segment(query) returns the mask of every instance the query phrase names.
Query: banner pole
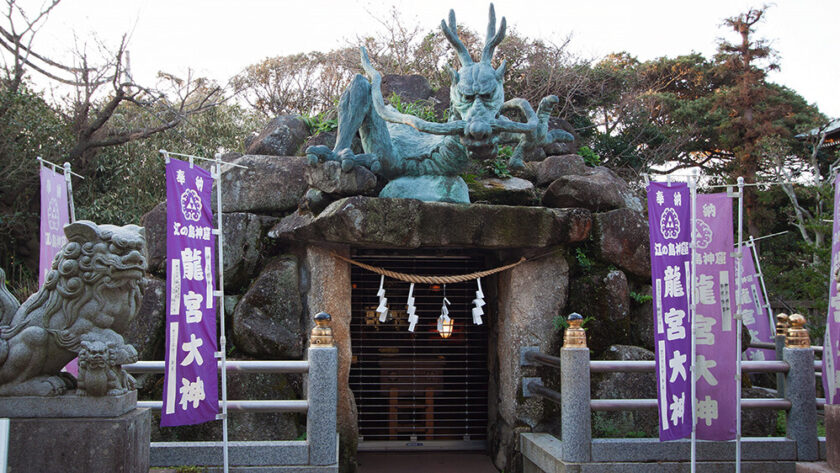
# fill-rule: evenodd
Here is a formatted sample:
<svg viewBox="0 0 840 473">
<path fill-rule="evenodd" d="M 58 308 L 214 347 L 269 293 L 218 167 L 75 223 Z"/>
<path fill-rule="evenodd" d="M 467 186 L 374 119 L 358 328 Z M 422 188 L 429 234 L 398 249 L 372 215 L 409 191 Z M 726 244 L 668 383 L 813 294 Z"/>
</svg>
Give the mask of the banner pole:
<svg viewBox="0 0 840 473">
<path fill-rule="evenodd" d="M 738 251 L 736 255 L 737 260 L 736 273 L 736 344 L 737 348 L 736 353 L 736 438 L 736 473 L 740 473 L 741 469 L 741 430 L 742 426 L 741 411 L 741 386 L 742 368 L 741 364 L 742 340 L 741 341 L 742 334 L 741 289 L 742 283 L 741 279 L 743 268 L 743 209 L 744 177 L 737 177 L 738 193 Z"/>
<path fill-rule="evenodd" d="M 75 210 L 71 177 L 72 177 L 71 163 L 65 162 L 63 166 L 64 172 L 64 176 L 67 186 L 68 199 L 70 214 L 70 223 L 74 223 L 76 221 L 75 214 Z"/>
<path fill-rule="evenodd" d="M 691 375 L 691 408 L 692 424 L 690 448 L 690 469 L 691 473 L 696 473 L 696 406 L 697 402 L 696 397 L 696 328 L 695 324 L 696 312 L 696 297 L 695 280 L 696 266 L 695 251 L 696 239 L 695 226 L 696 224 L 697 176 L 700 170 L 694 169 L 690 178 L 688 179 L 691 199 L 691 233 L 690 256 L 689 301 L 689 309 L 691 320 L 691 363 L 690 367 Z"/>
<path fill-rule="evenodd" d="M 217 254 L 218 292 L 217 290 L 220 324 L 220 337 L 219 341 L 220 351 L 218 355 L 221 361 L 221 376 L 222 412 L 221 416 L 223 424 L 223 473 L 228 473 L 229 467 L 228 418 L 226 363 L 226 340 L 225 317 L 224 289 L 223 244 L 223 218 L 222 205 L 221 156 L 218 152 L 215 156 L 215 172 L 213 176 L 216 182 L 217 198 L 217 233 L 218 250 Z M 192 157 L 189 162 L 192 164 Z"/>
<path fill-rule="evenodd" d="M 771 334 L 775 327 L 775 317 L 771 306 L 769 300 L 759 258 L 755 244 L 755 239 L 750 235 L 748 246 L 750 246 L 758 277 L 760 282 L 765 303 L 764 307 L 768 314 L 771 331 Z"/>
</svg>

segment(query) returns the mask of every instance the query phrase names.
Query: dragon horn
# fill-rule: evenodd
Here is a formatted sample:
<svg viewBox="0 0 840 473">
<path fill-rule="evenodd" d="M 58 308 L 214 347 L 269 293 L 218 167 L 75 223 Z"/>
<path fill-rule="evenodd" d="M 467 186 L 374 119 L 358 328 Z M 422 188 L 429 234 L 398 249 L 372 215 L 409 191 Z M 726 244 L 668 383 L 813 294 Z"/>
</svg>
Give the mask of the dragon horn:
<svg viewBox="0 0 840 473">
<path fill-rule="evenodd" d="M 458 55 L 462 67 L 467 66 L 474 63 L 466 47 L 460 39 L 457 33 L 457 25 L 454 10 L 451 9 L 449 13 L 449 23 L 448 27 L 445 20 L 441 20 L 441 29 L 447 39 L 456 51 Z"/>
<path fill-rule="evenodd" d="M 498 32 L 496 32 L 495 27 L 496 18 L 493 4 L 491 3 L 490 7 L 489 18 L 485 43 L 481 58 L 481 62 L 489 64 L 492 59 L 496 46 L 498 46 L 505 37 L 506 27 L 506 19 L 502 16 Z"/>
</svg>

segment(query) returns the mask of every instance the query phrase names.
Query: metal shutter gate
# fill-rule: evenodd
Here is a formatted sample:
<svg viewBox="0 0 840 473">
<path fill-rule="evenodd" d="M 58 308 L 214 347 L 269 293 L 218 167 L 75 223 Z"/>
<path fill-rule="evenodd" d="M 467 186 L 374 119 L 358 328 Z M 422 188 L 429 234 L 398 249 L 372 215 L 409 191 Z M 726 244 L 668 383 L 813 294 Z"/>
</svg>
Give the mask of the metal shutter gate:
<svg viewBox="0 0 840 473">
<path fill-rule="evenodd" d="M 390 315 L 385 323 L 379 323 L 377 309 L 380 275 L 353 266 L 351 274 L 352 288 L 352 309 L 351 334 L 353 355 L 350 376 L 350 386 L 354 393 L 358 409 L 360 450 L 486 449 L 488 413 L 488 324 L 491 314 L 487 305 L 484 326 L 473 325 L 471 312 L 477 286 L 475 281 L 446 285 L 445 290 L 454 324 L 451 336 L 444 340 L 436 330 L 444 295 L 444 286 L 415 284 L 414 295 L 419 320 L 413 334 L 409 332 L 405 305 L 410 284 L 386 278 L 385 287 Z M 463 274 L 486 269 L 484 256 L 478 255 L 394 255 L 359 251 L 353 256 L 356 260 L 398 272 L 426 275 L 448 275 Z"/>
</svg>

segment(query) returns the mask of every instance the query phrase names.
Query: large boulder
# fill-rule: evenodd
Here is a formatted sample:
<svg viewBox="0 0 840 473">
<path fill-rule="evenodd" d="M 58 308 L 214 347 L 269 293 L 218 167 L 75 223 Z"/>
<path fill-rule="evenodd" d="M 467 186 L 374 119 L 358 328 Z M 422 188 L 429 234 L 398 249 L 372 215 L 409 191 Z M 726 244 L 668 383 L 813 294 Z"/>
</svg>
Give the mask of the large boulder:
<svg viewBox="0 0 840 473">
<path fill-rule="evenodd" d="M 292 414 L 245 412 L 230 410 L 228 434 L 231 441 L 266 441 L 297 440 L 305 431 L 305 416 L 298 414 Z M 263 400 L 273 400 L 278 399 L 287 400 L 304 398 L 302 375 L 265 373 L 239 373 L 228 370 L 228 399 Z M 203 441 L 221 438 L 221 422 L 209 422 L 201 424 L 175 427 L 159 427 L 159 411 L 153 414 L 151 441 Z M 161 393 L 154 393 L 151 397 L 155 399 L 161 399 Z"/>
<path fill-rule="evenodd" d="M 167 218 L 167 208 L 166 201 L 160 203 L 141 217 L 141 226 L 145 228 L 147 259 L 148 272 L 165 278 L 166 270 L 165 264 L 166 258 L 166 233 L 165 229 Z"/>
<path fill-rule="evenodd" d="M 562 343 L 562 333 L 555 329 L 553 321 L 556 314 L 564 313 L 569 290 L 569 266 L 561 252 L 554 253 L 528 262 L 498 274 L 498 305 L 496 318 L 497 350 L 492 350 L 489 365 L 497 368 L 497 388 L 490 396 L 491 409 L 497 413 L 498 422 L 491 427 L 490 438 L 498 453 L 495 459 L 496 466 L 510 472 L 516 462 L 516 433 L 534 429 L 554 406 L 537 397 L 521 398 L 522 377 L 543 377 L 550 388 L 557 389 L 550 381 L 559 377 L 557 369 L 550 375 L 536 367 L 522 366 L 520 362 L 520 351 L 526 347 L 535 347 L 543 353 L 557 353 Z"/>
<path fill-rule="evenodd" d="M 594 236 L 596 253 L 601 260 L 615 265 L 639 277 L 650 278 L 651 274 L 649 240 L 649 231 L 647 218 L 640 212 L 627 208 L 622 208 L 594 215 Z"/>
<path fill-rule="evenodd" d="M 438 89 L 430 99 L 433 103 L 436 116 L 440 119 L 446 119 L 451 103 L 450 89 L 447 87 L 442 87 Z"/>
<path fill-rule="evenodd" d="M 304 141 L 309 135 L 309 128 L 300 116 L 294 115 L 282 115 L 271 120 L 257 137 L 249 142 L 246 154 L 253 155 L 290 156 L 295 155 Z"/>
<path fill-rule="evenodd" d="M 308 147 L 321 145 L 326 146 L 331 149 L 335 147 L 337 136 L 337 130 L 332 131 L 322 132 L 305 139 L 305 141 L 301 146 L 297 155 L 304 156 Z M 361 142 L 361 141 L 358 131 L 354 136 L 351 146 L 352 151 L 356 154 L 360 154 L 364 153 Z"/>
<path fill-rule="evenodd" d="M 308 167 L 306 158 L 295 156 L 278 156 L 245 155 L 233 162 L 247 168 L 226 166 L 221 176 L 223 207 L 223 212 L 248 212 L 272 215 L 282 215 L 296 208 L 300 199 L 306 191 L 305 173 Z M 216 200 L 213 199 L 212 206 L 216 210 Z"/>
<path fill-rule="evenodd" d="M 401 98 L 402 102 L 409 102 L 409 103 L 428 100 L 434 93 L 433 89 L 426 78 L 417 74 L 405 75 L 387 74 L 382 77 L 381 87 L 383 96 L 386 100 L 393 94 L 398 94 Z"/>
<path fill-rule="evenodd" d="M 587 328 L 588 346 L 595 354 L 599 354 L 615 343 L 627 343 L 630 339 L 630 299 L 628 282 L 624 273 L 619 270 L 596 271 L 572 280 L 570 290 L 569 311 L 578 312 L 586 318 L 591 317 L 585 326 Z"/>
<path fill-rule="evenodd" d="M 601 212 L 626 207 L 641 211 L 642 207 L 641 200 L 632 193 L 625 181 L 609 169 L 602 167 L 595 167 L 584 175 L 569 175 L 558 178 L 547 189 L 542 200 L 543 205 L 557 208 L 580 207 L 596 212 Z"/>
<path fill-rule="evenodd" d="M 535 164 L 536 175 L 535 180 L 536 186 L 543 186 L 565 176 L 574 175 L 580 176 L 585 175 L 592 169 L 586 166 L 582 157 L 574 154 L 567 154 L 558 156 L 551 156 Z"/>
<path fill-rule="evenodd" d="M 166 286 L 165 281 L 152 277 L 144 278 L 145 290 L 137 315 L 131 320 L 123 334 L 126 342 L 132 345 L 137 349 L 140 360 L 150 360 L 163 359 L 165 338 L 164 334 Z"/>
<path fill-rule="evenodd" d="M 597 412 L 593 414 L 593 437 L 658 437 L 658 412 L 654 409 L 641 409 L 610 412 Z M 591 381 L 592 399 L 657 399 L 656 378 L 655 373 L 614 373 L 593 374 Z M 655 356 L 653 352 L 640 347 L 624 345 L 611 345 L 603 354 L 602 359 L 620 361 L 654 360 Z"/>
<path fill-rule="evenodd" d="M 543 149 L 547 156 L 552 156 L 576 153 L 580 145 L 580 137 L 572 125 L 564 119 L 559 117 L 550 117 L 548 123 L 548 130 L 561 129 L 568 132 L 574 136 L 574 140 L 571 142 L 555 142 L 544 146 Z"/>
<path fill-rule="evenodd" d="M 742 436 L 755 437 L 768 437 L 776 434 L 778 414 L 776 410 L 770 409 L 742 409 Z M 758 398 L 765 399 L 769 399 L 778 397 L 775 390 L 756 387 L 746 387 L 742 389 L 742 399 L 749 399 Z"/>
<path fill-rule="evenodd" d="M 628 343 L 648 349 L 653 350 L 655 346 L 655 333 L 652 294 L 652 288 L 650 284 L 645 284 L 635 289 L 635 295 L 631 292 L 630 329 L 630 337 Z"/>
<path fill-rule="evenodd" d="M 237 305 L 233 317 L 233 340 L 237 349 L 251 356 L 273 359 L 299 359 L 303 353 L 305 327 L 302 322 L 303 308 L 301 297 L 297 259 L 292 256 L 282 256 L 270 260 Z"/>
<path fill-rule="evenodd" d="M 540 248 L 580 241 L 588 238 L 591 227 L 591 214 L 586 209 L 548 209 L 540 207 L 523 207 L 477 204 L 467 205 L 436 202 L 423 202 L 412 199 L 388 199 L 356 196 L 342 199 L 332 203 L 316 217 L 308 213 L 297 212 L 286 217 L 269 232 L 269 237 L 297 241 L 351 244 L 363 247 L 395 248 L 445 247 L 497 249 L 506 248 Z"/>
<path fill-rule="evenodd" d="M 257 269 L 265 242 L 264 236 L 267 232 L 279 219 L 247 213 L 236 212 L 223 214 L 224 242 L 224 278 L 226 291 L 233 292 L 238 292 L 248 284 L 255 273 Z"/>
<path fill-rule="evenodd" d="M 264 244 L 263 235 L 277 222 L 276 218 L 246 213 L 235 212 L 223 214 L 224 242 L 224 277 L 226 289 L 235 292 L 247 284 L 255 272 Z M 146 233 L 149 272 L 162 278 L 166 277 L 166 234 L 165 230 L 166 218 L 166 202 L 162 202 L 140 219 Z"/>
<path fill-rule="evenodd" d="M 341 163 L 335 161 L 329 161 L 313 166 L 309 166 L 305 174 L 305 178 L 310 187 L 335 196 L 374 195 L 376 190 L 377 178 L 370 170 L 360 166 L 356 166 L 349 172 L 342 172 Z"/>
<path fill-rule="evenodd" d="M 491 178 L 477 180 L 468 184 L 470 195 L 470 201 L 476 203 L 478 202 L 501 205 L 518 205 L 525 206 L 537 204 L 536 192 L 533 183 L 527 180 L 515 177 L 505 178 L 507 179 Z"/>
</svg>

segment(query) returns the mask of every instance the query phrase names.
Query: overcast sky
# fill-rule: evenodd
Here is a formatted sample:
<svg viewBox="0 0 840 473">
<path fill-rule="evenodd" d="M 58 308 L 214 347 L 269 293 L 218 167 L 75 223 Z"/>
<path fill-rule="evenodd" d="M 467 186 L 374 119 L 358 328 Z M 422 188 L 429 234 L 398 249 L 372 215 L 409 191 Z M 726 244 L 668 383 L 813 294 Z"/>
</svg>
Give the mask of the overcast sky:
<svg viewBox="0 0 840 473">
<path fill-rule="evenodd" d="M 115 46 L 124 32 L 129 32 L 132 69 L 135 79 L 148 84 L 159 70 L 180 74 L 189 68 L 223 83 L 248 65 L 267 57 L 343 46 L 351 38 L 383 30 L 377 19 L 387 18 L 391 5 L 400 10 L 408 24 L 419 23 L 426 31 L 435 28 L 454 6 L 459 23 L 481 32 L 486 28 L 489 1 L 481 0 L 423 0 L 419 1 L 323 0 L 294 1 L 262 0 L 62 0 L 36 38 L 36 47 L 48 48 L 56 54 L 66 53 L 76 37 L 81 43 L 93 35 Z M 496 14 L 507 18 L 508 26 L 526 36 L 559 43 L 572 33 L 571 51 L 585 57 L 597 57 L 610 52 L 625 50 L 643 60 L 663 56 L 671 57 L 696 51 L 709 57 L 715 52 L 717 39 L 723 36 L 735 42 L 734 34 L 721 25 L 723 19 L 762 3 L 739 0 L 621 0 L 551 1 L 495 0 Z M 770 74 L 771 80 L 792 88 L 831 117 L 840 117 L 840 63 L 833 54 L 838 42 L 836 34 L 840 8 L 839 0 L 782 0 L 773 5 L 758 29 L 758 36 L 768 39 L 780 55 L 781 71 Z M 42 0 L 22 0 L 22 4 L 36 10 Z"/>
</svg>

